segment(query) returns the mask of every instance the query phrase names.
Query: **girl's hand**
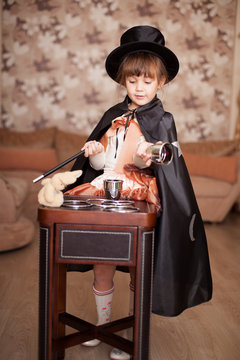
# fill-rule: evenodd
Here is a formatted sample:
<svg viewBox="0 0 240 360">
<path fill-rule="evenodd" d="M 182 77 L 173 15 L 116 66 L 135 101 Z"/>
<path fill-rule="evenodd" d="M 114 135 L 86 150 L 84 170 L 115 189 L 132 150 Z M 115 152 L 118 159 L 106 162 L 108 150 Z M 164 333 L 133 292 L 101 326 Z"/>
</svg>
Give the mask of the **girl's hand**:
<svg viewBox="0 0 240 360">
<path fill-rule="evenodd" d="M 101 143 L 94 140 L 92 141 L 86 142 L 82 149 L 80 150 L 85 150 L 84 156 L 87 157 L 98 154 L 104 151 L 104 148 L 102 144 Z"/>
<path fill-rule="evenodd" d="M 154 144 L 145 141 L 141 143 L 139 145 L 135 155 L 138 157 L 139 157 L 145 162 L 145 166 L 148 167 L 150 166 L 152 162 L 150 158 L 151 158 L 151 154 L 147 154 L 146 151 L 146 149 L 150 146 Z"/>
</svg>

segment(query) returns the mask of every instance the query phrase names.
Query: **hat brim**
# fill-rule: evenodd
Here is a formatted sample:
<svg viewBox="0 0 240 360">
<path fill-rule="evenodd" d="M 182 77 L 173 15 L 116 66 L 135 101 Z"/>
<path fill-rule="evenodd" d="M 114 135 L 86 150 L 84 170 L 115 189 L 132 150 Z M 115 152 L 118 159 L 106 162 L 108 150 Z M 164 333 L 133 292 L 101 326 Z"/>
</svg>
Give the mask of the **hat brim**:
<svg viewBox="0 0 240 360">
<path fill-rule="evenodd" d="M 116 81 L 116 77 L 118 72 L 119 67 L 125 57 L 128 55 L 139 52 L 144 52 L 152 54 L 160 58 L 166 68 L 168 75 L 167 82 L 171 81 L 177 74 L 179 70 L 179 62 L 175 54 L 171 50 L 164 46 L 150 42 L 131 42 L 133 43 L 124 44 L 113 50 L 108 56 L 105 63 L 106 70 L 108 74 L 112 79 Z"/>
</svg>

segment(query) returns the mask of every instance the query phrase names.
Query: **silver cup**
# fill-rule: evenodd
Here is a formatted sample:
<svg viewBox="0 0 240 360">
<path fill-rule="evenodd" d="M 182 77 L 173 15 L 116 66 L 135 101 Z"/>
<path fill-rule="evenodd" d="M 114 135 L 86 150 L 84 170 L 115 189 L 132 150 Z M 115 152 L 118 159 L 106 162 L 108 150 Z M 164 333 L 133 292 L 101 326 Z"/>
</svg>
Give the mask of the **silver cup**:
<svg viewBox="0 0 240 360">
<path fill-rule="evenodd" d="M 106 199 L 117 200 L 120 198 L 121 194 L 123 180 L 113 179 L 107 179 L 105 180 L 104 181 L 104 188 Z"/>
<path fill-rule="evenodd" d="M 173 147 L 171 143 L 165 142 L 166 143 L 156 144 L 152 145 L 146 149 L 146 153 L 151 154 L 151 160 L 155 163 L 161 165 L 167 165 L 171 163 L 173 159 Z"/>
</svg>

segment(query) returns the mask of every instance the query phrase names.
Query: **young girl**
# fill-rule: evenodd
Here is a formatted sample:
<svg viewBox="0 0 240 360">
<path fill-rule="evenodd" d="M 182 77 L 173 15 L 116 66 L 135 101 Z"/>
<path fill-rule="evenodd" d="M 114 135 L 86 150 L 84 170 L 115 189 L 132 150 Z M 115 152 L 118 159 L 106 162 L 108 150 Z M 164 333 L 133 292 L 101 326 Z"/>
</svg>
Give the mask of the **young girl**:
<svg viewBox="0 0 240 360">
<path fill-rule="evenodd" d="M 125 100 L 109 109 L 104 115 L 90 136 L 84 147 L 85 154 L 76 161 L 72 170 L 83 169 L 83 174 L 65 194 L 74 194 L 103 195 L 103 178 L 119 178 L 123 180 L 123 196 L 152 202 L 160 209 L 155 231 L 153 288 L 152 299 L 152 311 L 158 315 L 172 316 L 180 314 L 183 310 L 211 299 L 212 293 L 212 285 L 207 246 L 204 228 L 190 180 L 178 142 L 173 116 L 164 110 L 161 101 L 156 97 L 157 90 L 161 88 L 175 77 L 179 69 L 178 59 L 172 51 L 166 47 L 164 37 L 159 30 L 150 26 L 136 26 L 126 31 L 121 38 L 121 44 L 106 58 L 106 70 L 111 78 L 126 88 L 127 94 Z M 114 287 L 113 282 L 115 267 L 107 265 L 95 265 L 93 289 L 97 303 L 98 324 L 110 321 L 111 305 Z M 169 166 L 154 165 L 146 151 L 148 146 L 158 142 L 170 142 L 174 149 L 173 161 Z M 111 352 L 110 359 L 130 359 L 130 355 L 115 349 Z M 134 274 L 130 270 L 131 280 L 130 314 L 133 312 Z M 84 344 L 91 346 L 98 345 L 99 340 L 93 340 Z"/>
</svg>

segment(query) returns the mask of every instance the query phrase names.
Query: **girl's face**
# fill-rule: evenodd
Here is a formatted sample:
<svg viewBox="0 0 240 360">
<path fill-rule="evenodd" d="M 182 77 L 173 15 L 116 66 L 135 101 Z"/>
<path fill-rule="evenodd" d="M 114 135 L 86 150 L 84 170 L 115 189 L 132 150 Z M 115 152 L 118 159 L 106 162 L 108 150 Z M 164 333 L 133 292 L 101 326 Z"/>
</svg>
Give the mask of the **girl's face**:
<svg viewBox="0 0 240 360">
<path fill-rule="evenodd" d="M 154 98 L 156 94 L 158 89 L 159 89 L 163 86 L 164 82 L 164 80 L 160 82 L 158 80 L 156 76 L 153 78 L 148 77 L 143 74 L 139 75 L 141 76 L 136 76 L 134 75 L 126 77 L 125 88 L 126 86 L 127 93 L 132 102 L 131 104 L 131 108 L 137 108 L 146 104 L 150 102 Z"/>
</svg>

